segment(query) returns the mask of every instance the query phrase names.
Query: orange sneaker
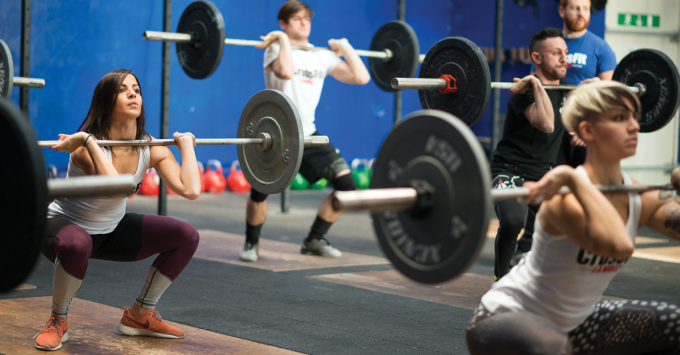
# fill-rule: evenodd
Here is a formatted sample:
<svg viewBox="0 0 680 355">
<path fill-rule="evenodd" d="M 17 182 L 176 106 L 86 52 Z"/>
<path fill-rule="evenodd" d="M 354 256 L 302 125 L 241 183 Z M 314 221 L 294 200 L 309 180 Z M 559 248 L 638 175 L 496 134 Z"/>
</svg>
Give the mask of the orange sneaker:
<svg viewBox="0 0 680 355">
<path fill-rule="evenodd" d="M 67 324 L 67 320 L 61 317 L 51 316 L 47 322 L 44 329 L 33 338 L 37 337 L 35 345 L 36 349 L 52 351 L 61 349 L 62 343 L 68 341 Z"/>
<path fill-rule="evenodd" d="M 155 308 L 146 314 L 141 316 L 132 316 L 128 307 L 123 308 L 124 314 L 118 327 L 118 330 L 123 334 L 131 336 L 147 336 L 163 338 L 171 338 L 175 339 L 184 337 L 184 332 L 180 329 L 170 325 L 163 321 L 159 313 Z"/>
</svg>

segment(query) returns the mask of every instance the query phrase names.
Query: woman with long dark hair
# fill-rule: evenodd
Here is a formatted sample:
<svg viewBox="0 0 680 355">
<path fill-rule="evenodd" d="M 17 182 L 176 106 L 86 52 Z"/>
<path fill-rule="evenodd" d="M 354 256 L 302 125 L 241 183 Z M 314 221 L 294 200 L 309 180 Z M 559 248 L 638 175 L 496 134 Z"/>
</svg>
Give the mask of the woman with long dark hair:
<svg viewBox="0 0 680 355">
<path fill-rule="evenodd" d="M 668 193 L 656 191 L 640 193 L 602 193 L 595 185 L 636 184 L 621 169 L 621 160 L 636 153 L 641 103 L 637 96 L 620 82 L 602 81 L 581 86 L 570 94 L 562 112 L 563 125 L 585 142 L 587 150 L 585 163 L 575 169 L 565 165 L 552 169 L 538 182 L 524 183 L 531 191 L 526 201 L 534 203 L 545 199 L 537 215 L 532 250 L 505 276 L 484 295 L 467 328 L 467 343 L 471 354 L 542 354 L 668 354 L 677 351 L 680 343 L 680 308 L 675 304 L 650 300 L 599 300 L 609 283 L 631 257 L 638 228 L 645 226 L 674 239 L 680 239 L 680 203 Z M 670 180 L 677 186 L 680 181 L 680 170 L 675 170 Z M 564 195 L 556 194 L 562 186 L 568 186 L 571 193 Z"/>
<path fill-rule="evenodd" d="M 188 263 L 196 250 L 199 239 L 196 229 L 190 224 L 165 216 L 125 213 L 127 197 L 138 190 L 148 168 L 154 167 L 170 189 L 185 198 L 196 199 L 200 193 L 200 177 L 194 150 L 195 139 L 191 133 L 174 133 L 173 137 L 182 156 L 182 167 L 178 164 L 170 150 L 166 146 L 99 147 L 96 140 L 143 140 L 152 138 L 145 130 L 145 117 L 140 82 L 130 70 L 115 70 L 105 75 L 96 86 L 89 111 L 78 132 L 72 135 L 59 134 L 60 143 L 51 148 L 57 151 L 70 153 L 67 178 L 78 176 L 132 174 L 138 182 L 137 187 L 127 195 L 56 199 L 49 207 L 46 232 L 41 252 L 54 263 L 52 313 L 45 327 L 36 337 L 36 348 L 43 350 L 58 350 L 68 338 L 67 314 L 71 301 L 82 284 L 90 258 L 115 261 L 138 261 L 159 253 L 147 274 L 145 283 L 131 308 L 125 308 L 118 330 L 124 334 L 134 336 L 150 336 L 166 338 L 183 338 L 183 331 L 164 322 L 155 307 L 162 294 Z"/>
</svg>

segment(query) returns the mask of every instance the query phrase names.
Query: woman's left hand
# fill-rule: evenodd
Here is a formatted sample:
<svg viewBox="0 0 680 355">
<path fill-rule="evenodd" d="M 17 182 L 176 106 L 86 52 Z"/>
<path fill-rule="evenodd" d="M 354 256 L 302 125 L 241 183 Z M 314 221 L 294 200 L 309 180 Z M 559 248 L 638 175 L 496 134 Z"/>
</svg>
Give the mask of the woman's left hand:
<svg viewBox="0 0 680 355">
<path fill-rule="evenodd" d="M 83 146 L 84 141 L 88 135 L 86 132 L 78 132 L 72 135 L 63 134 L 59 134 L 59 139 L 60 143 L 53 146 L 49 148 L 58 152 L 64 152 L 73 153 L 77 149 Z"/>
<path fill-rule="evenodd" d="M 179 149 L 183 148 L 186 144 L 190 144 L 194 147 L 196 146 L 196 142 L 195 137 L 192 133 L 188 132 L 183 133 L 176 132 L 172 135 Z"/>
</svg>

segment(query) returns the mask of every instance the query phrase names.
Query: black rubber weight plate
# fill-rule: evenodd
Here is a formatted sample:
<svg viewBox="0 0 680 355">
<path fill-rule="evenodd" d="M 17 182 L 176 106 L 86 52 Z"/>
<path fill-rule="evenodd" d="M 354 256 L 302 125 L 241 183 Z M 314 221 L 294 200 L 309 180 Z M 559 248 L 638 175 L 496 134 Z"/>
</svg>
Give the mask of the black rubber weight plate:
<svg viewBox="0 0 680 355">
<path fill-rule="evenodd" d="M 386 138 L 376 158 L 370 188 L 407 187 L 407 181 L 415 179 L 426 181 L 436 189 L 434 205 L 426 216 L 416 216 L 409 212 L 389 212 L 373 214 L 374 228 L 384 254 L 398 270 L 411 279 L 424 283 L 439 283 L 453 278 L 466 271 L 475 260 L 484 242 L 491 210 L 490 183 L 491 179 L 485 154 L 472 131 L 461 121 L 446 112 L 428 110 L 410 114 L 392 130 Z"/>
<path fill-rule="evenodd" d="M 651 132 L 660 129 L 670 122 L 678 109 L 680 101 L 680 79 L 677 68 L 671 59 L 660 51 L 649 49 L 641 49 L 630 53 L 623 58 L 614 71 L 613 80 L 619 81 L 627 85 L 632 86 L 637 83 L 643 83 L 646 87 L 647 93 L 641 98 L 642 108 L 640 122 L 640 132 Z"/>
<path fill-rule="evenodd" d="M 476 124 L 486 110 L 491 90 L 490 81 L 490 73 L 487 61 L 483 53 L 473 42 L 461 37 L 448 37 L 437 42 L 428 52 L 421 66 L 419 78 L 438 78 L 445 74 L 452 75 L 456 80 L 457 92 L 450 94 L 442 94 L 437 90 L 419 90 L 419 98 L 423 109 L 433 109 L 445 111 L 459 118 L 470 127 Z"/>
<path fill-rule="evenodd" d="M 8 101 L 0 99 L 0 130 L 6 134 L 2 141 L 4 145 L 3 166 L 7 168 L 0 176 L 0 183 L 3 188 L 2 198 L 3 204 L 0 220 L 4 230 L 1 236 L 4 254 L 0 260 L 0 268 L 5 271 L 0 276 L 0 292 L 11 290 L 27 278 L 36 262 L 44 232 L 47 210 L 47 186 L 44 161 L 36 143 L 37 139 L 26 117 Z"/>
<path fill-rule="evenodd" d="M 13 60 L 9 48 L 5 42 L 0 39 L 0 98 L 6 98 L 10 97 L 12 92 L 13 86 L 13 74 L 14 76 Z"/>
<path fill-rule="evenodd" d="M 381 26 L 375 34 L 372 40 L 370 47 L 370 51 L 384 51 L 388 48 L 394 56 L 388 60 L 377 58 L 369 58 L 369 68 L 373 80 L 380 89 L 389 92 L 397 91 L 391 87 L 391 80 L 396 77 L 401 77 L 410 78 L 414 77 L 418 67 L 419 62 L 420 50 L 418 40 L 414 30 L 406 22 L 400 21 L 390 21 Z"/>
<path fill-rule="evenodd" d="M 267 89 L 256 93 L 247 103 L 242 113 L 238 126 L 237 138 L 257 138 L 259 132 L 269 133 L 272 137 L 272 148 L 268 151 L 262 151 L 258 145 L 253 144 L 236 146 L 241 168 L 246 178 L 253 188 L 261 193 L 270 194 L 278 193 L 288 187 L 294 179 L 300 167 L 304 146 L 304 140 L 302 126 L 298 112 L 293 102 L 282 92 L 275 90 Z"/>
<path fill-rule="evenodd" d="M 218 67 L 223 54 L 225 35 L 225 27 L 223 18 L 216 6 L 207 1 L 197 1 L 192 3 L 186 8 L 181 17 L 178 24 L 177 33 L 184 33 L 192 35 L 193 41 L 189 43 L 177 43 L 176 47 L 179 63 L 186 74 L 195 79 L 203 79 L 209 77 Z"/>
</svg>

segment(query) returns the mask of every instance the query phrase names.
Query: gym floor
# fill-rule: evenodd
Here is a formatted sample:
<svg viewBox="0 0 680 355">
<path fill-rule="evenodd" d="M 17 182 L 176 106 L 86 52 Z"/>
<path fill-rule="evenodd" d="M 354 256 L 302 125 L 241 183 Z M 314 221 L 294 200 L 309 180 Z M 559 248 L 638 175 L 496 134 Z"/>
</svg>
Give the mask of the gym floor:
<svg viewBox="0 0 680 355">
<path fill-rule="evenodd" d="M 346 213 L 334 224 L 327 237 L 344 255 L 339 260 L 299 255 L 299 249 L 321 201 L 331 190 L 292 191 L 290 213 L 281 214 L 279 195 L 269 197 L 269 213 L 262 234 L 259 263 L 245 263 L 237 261 L 243 242 L 246 195 L 227 193 L 218 195 L 204 194 L 193 202 L 169 195 L 168 215 L 192 223 L 201 233 L 201 243 L 194 258 L 161 299 L 158 307 L 163 317 L 186 330 L 186 339 L 174 340 L 121 336 L 116 328 L 122 314 L 121 308 L 131 306 L 142 285 L 152 258 L 137 263 L 119 263 L 91 260 L 84 284 L 73 302 L 69 319 L 69 340 L 59 352 L 63 354 L 128 354 L 134 352 L 149 354 L 207 354 L 216 353 L 261 354 L 305 353 L 314 354 L 466 354 L 465 327 L 482 294 L 490 287 L 493 268 L 493 243 L 496 221 L 492 219 L 487 240 L 478 260 L 468 272 L 458 279 L 436 286 L 416 284 L 397 273 L 383 256 L 373 233 L 368 213 Z M 645 299 L 680 303 L 680 244 L 644 228 L 639 231 L 636 252 L 605 292 L 607 298 Z M 36 354 L 32 337 L 41 330 L 50 313 L 51 299 L 52 264 L 41 256 L 33 273 L 19 289 L 0 296 L 0 354 Z M 128 212 L 155 214 L 157 201 L 156 197 L 136 196 L 128 201 Z"/>
</svg>

